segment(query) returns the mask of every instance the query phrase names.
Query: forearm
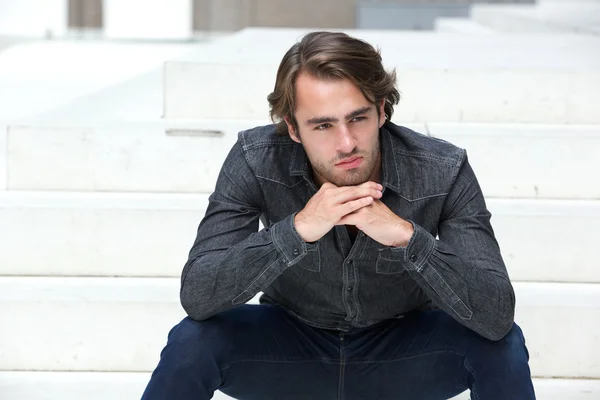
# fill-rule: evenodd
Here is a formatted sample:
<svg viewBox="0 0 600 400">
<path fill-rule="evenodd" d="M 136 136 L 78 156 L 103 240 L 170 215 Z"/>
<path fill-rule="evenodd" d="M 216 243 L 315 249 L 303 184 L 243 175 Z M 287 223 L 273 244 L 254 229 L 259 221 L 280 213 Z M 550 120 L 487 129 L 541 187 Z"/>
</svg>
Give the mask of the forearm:
<svg viewBox="0 0 600 400">
<path fill-rule="evenodd" d="M 268 286 L 288 268 L 292 266 L 308 254 L 308 245 L 301 240 L 293 228 L 293 216 L 289 216 L 271 227 L 252 234 L 230 248 L 214 250 L 214 246 L 203 245 L 201 237 L 198 241 L 200 245 L 190 253 L 190 257 L 183 270 L 180 296 L 182 305 L 189 316 L 197 320 L 202 320 L 240 304 L 244 303 Z"/>
<path fill-rule="evenodd" d="M 452 316 L 460 323 L 491 340 L 499 340 L 511 329 L 514 317 L 515 298 L 513 289 L 493 237 L 486 235 L 488 242 L 471 252 L 460 252 L 444 241 L 436 239 L 421 227 L 415 225 L 415 233 L 407 247 L 392 250 L 414 279 L 437 306 Z"/>
</svg>

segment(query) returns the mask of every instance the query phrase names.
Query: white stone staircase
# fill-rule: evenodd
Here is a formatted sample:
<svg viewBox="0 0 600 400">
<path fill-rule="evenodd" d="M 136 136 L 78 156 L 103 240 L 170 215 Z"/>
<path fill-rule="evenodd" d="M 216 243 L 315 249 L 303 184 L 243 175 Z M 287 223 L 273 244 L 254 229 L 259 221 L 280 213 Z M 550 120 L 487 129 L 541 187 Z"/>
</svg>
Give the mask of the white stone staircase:
<svg viewBox="0 0 600 400">
<path fill-rule="evenodd" d="M 222 162 L 238 131 L 267 122 L 265 94 L 272 88 L 275 68 L 286 48 L 300 36 L 301 30 L 247 30 L 213 44 L 200 45 L 185 57 L 168 62 L 163 71 L 153 70 L 38 116 L 11 123 L 0 138 L 0 198 L 0 372 L 0 396 L 3 400 L 82 399 L 98 400 L 139 398 L 163 348 L 168 330 L 185 315 L 178 302 L 179 276 Z M 600 44 L 598 38 L 556 34 L 551 40 L 533 35 L 469 35 L 356 31 L 352 32 L 381 46 L 387 65 L 397 66 L 403 98 L 397 110 L 398 122 L 429 135 L 447 139 L 467 149 L 492 213 L 494 227 L 517 294 L 517 320 L 525 331 L 539 400 L 590 400 L 600 398 L 600 272 L 594 254 L 600 239 L 600 182 L 596 176 L 600 168 L 600 96 L 598 92 L 600 55 L 589 51 Z M 558 45 L 565 57 L 552 57 Z"/>
</svg>

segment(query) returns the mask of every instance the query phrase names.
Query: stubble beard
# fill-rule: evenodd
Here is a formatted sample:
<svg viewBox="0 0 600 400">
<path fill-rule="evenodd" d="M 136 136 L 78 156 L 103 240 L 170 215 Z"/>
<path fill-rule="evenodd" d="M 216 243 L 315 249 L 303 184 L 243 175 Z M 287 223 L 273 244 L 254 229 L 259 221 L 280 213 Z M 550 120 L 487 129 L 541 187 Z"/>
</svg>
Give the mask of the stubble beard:
<svg viewBox="0 0 600 400">
<path fill-rule="evenodd" d="M 351 153 L 340 155 L 327 164 L 319 162 L 312 164 L 313 172 L 317 173 L 327 181 L 339 187 L 344 186 L 356 186 L 368 181 L 375 170 L 380 150 L 379 139 L 370 154 L 360 150 L 356 150 Z M 363 163 L 357 168 L 345 171 L 340 169 L 336 172 L 335 164 L 344 159 L 356 156 L 363 157 Z"/>
</svg>

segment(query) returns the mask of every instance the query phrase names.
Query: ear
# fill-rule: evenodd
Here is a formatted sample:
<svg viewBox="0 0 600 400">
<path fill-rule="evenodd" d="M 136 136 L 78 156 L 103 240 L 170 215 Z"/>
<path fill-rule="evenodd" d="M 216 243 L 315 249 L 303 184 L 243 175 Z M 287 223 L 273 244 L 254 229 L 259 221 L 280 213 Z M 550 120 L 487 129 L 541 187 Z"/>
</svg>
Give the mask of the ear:
<svg viewBox="0 0 600 400">
<path fill-rule="evenodd" d="M 384 98 L 381 102 L 381 103 L 379 106 L 379 128 L 381 128 L 386 121 L 385 108 L 385 100 Z"/>
<path fill-rule="evenodd" d="M 299 137 L 298 133 L 294 127 L 294 123 L 293 125 L 290 120 L 288 116 L 284 117 L 284 122 L 286 123 L 290 137 L 292 140 L 298 143 L 301 143 L 300 137 Z"/>
</svg>

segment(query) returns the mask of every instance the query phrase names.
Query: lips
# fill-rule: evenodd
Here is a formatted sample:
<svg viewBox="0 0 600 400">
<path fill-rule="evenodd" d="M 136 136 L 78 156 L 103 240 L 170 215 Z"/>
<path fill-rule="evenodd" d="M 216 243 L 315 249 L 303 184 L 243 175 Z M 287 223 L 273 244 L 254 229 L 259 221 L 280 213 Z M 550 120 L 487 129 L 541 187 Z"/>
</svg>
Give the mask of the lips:
<svg viewBox="0 0 600 400">
<path fill-rule="evenodd" d="M 337 165 L 348 163 L 350 163 L 354 161 L 359 158 L 361 157 L 351 157 L 353 158 L 348 158 L 344 160 L 343 160 L 336 164 Z"/>
<path fill-rule="evenodd" d="M 352 157 L 354 158 L 350 158 L 343 160 L 343 161 L 336 164 L 336 166 L 345 169 L 350 169 L 358 167 L 361 163 L 362 161 L 362 157 Z"/>
</svg>

